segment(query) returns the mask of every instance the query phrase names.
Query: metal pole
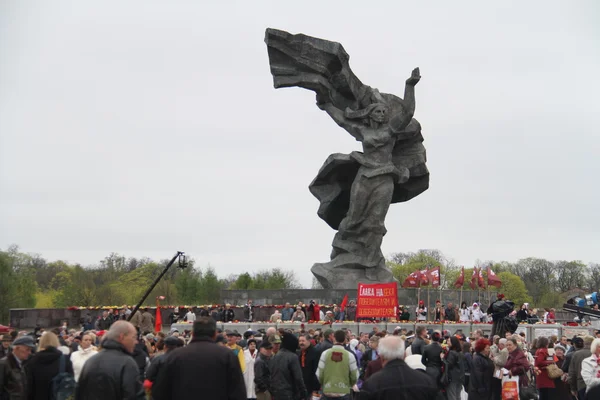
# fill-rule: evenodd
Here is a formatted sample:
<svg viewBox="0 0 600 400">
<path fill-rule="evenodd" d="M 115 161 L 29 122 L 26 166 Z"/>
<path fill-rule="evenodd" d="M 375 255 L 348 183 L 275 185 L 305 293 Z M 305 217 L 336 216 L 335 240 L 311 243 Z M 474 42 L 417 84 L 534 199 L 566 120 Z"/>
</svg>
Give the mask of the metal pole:
<svg viewBox="0 0 600 400">
<path fill-rule="evenodd" d="M 170 261 L 162 272 L 155 280 L 145 293 L 141 299 L 132 311 L 127 320 L 130 321 L 151 292 L 162 278 L 166 274 L 169 269 L 182 254 L 185 254 L 179 250 L 174 257 Z"/>
</svg>

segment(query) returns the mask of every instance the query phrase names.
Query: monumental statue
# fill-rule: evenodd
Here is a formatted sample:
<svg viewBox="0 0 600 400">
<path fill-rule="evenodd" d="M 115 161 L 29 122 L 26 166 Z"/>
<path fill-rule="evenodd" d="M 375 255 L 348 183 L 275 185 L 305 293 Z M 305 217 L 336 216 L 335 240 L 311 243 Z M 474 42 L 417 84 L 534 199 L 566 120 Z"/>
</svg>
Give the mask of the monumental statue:
<svg viewBox="0 0 600 400">
<path fill-rule="evenodd" d="M 405 84 L 404 99 L 385 93 L 364 84 L 355 76 L 349 66 L 349 56 L 341 44 L 300 34 L 295 35 L 275 29 L 267 29 L 265 39 L 275 88 L 296 86 L 314 91 L 318 108 L 325 111 L 336 123 L 362 144 L 363 152 L 330 155 L 308 188 L 320 203 L 318 214 L 329 226 L 336 230 L 329 262 L 314 264 L 311 270 L 324 288 L 341 289 L 356 289 L 358 283 L 390 282 L 394 279 L 387 267 L 380 246 L 386 231 L 384 222 L 390 203 L 406 202 L 428 189 L 429 175 L 420 123 L 412 117 L 415 110 L 415 86 L 420 80 L 419 68 L 414 69 Z M 385 60 L 384 56 L 376 60 Z"/>
</svg>

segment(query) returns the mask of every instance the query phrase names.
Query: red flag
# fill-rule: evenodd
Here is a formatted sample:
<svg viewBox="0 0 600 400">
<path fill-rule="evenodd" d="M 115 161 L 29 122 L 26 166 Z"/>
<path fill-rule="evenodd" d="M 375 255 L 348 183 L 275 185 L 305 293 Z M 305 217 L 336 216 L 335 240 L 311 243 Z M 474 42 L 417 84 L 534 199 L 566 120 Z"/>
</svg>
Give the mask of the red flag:
<svg viewBox="0 0 600 400">
<path fill-rule="evenodd" d="M 455 288 L 461 288 L 464 284 L 464 277 L 465 279 L 464 272 L 464 266 L 463 266 L 459 275 L 459 276 L 455 282 L 454 285 Z"/>
<path fill-rule="evenodd" d="M 426 269 L 419 271 L 420 277 L 420 285 L 423 286 L 428 286 L 430 282 L 429 281 L 429 271 L 427 267 Z"/>
<path fill-rule="evenodd" d="M 407 287 L 416 288 L 420 287 L 421 278 L 420 275 L 420 271 L 416 271 L 412 273 L 407 277 L 402 285 L 402 287 Z"/>
<path fill-rule="evenodd" d="M 429 280 L 431 283 L 432 287 L 439 287 L 440 283 L 440 268 L 439 266 L 434 268 L 429 271 Z"/>
<path fill-rule="evenodd" d="M 478 275 L 478 286 L 481 288 L 485 289 L 485 283 L 482 272 L 482 268 L 479 268 Z"/>
<path fill-rule="evenodd" d="M 343 299 L 340 306 L 341 311 L 345 311 L 344 310 L 348 302 L 348 295 L 346 294 Z"/>
<path fill-rule="evenodd" d="M 162 318 L 160 308 L 160 306 L 157 306 L 156 310 L 155 323 L 155 333 L 161 332 L 162 330 Z"/>
<path fill-rule="evenodd" d="M 471 289 L 474 290 L 477 286 L 477 275 L 478 277 L 477 271 L 477 267 L 474 267 L 470 284 Z"/>
<path fill-rule="evenodd" d="M 492 270 L 490 266 L 487 269 L 487 274 L 488 286 L 494 286 L 498 288 L 502 287 L 502 282 Z"/>
</svg>

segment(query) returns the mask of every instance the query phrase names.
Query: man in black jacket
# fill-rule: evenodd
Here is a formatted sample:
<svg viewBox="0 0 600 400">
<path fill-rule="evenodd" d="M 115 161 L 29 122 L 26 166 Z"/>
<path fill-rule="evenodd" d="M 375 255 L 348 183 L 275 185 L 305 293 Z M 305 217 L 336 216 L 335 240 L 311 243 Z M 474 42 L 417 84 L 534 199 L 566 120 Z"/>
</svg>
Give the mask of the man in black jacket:
<svg viewBox="0 0 600 400">
<path fill-rule="evenodd" d="M 29 358 L 33 349 L 35 349 L 35 344 L 32 336 L 24 336 L 13 341 L 13 351 L 0 360 L 0 399 L 26 399 L 26 374 L 24 368 L 24 364 Z"/>
<path fill-rule="evenodd" d="M 137 331 L 131 323 L 121 320 L 114 323 L 104 337 L 102 344 L 102 351 L 87 360 L 79 378 L 76 395 L 76 400 L 93 400 L 116 399 L 139 400 L 145 399 L 144 391 L 140 380 L 138 367 L 131 355 L 137 343 Z"/>
<path fill-rule="evenodd" d="M 425 345 L 423 349 L 422 357 L 421 362 L 426 368 L 426 373 L 430 376 L 438 385 L 442 370 L 442 365 L 441 354 L 443 350 L 439 342 L 441 341 L 441 334 L 438 332 L 434 332 L 432 335 L 432 341 L 429 345 Z"/>
<path fill-rule="evenodd" d="M 158 355 L 153 358 L 151 363 L 147 369 L 145 376 L 149 381 L 154 382 L 156 379 L 160 370 L 164 363 L 168 354 L 172 351 L 180 347 L 183 347 L 183 341 L 179 338 L 172 336 L 168 336 L 164 341 L 165 353 Z"/>
<path fill-rule="evenodd" d="M 380 340 L 379 345 L 379 354 L 383 361 L 384 368 L 373 375 L 363 384 L 360 399 L 395 400 L 432 400 L 436 399 L 438 388 L 430 377 L 420 372 L 413 370 L 403 361 L 405 349 L 404 341 L 398 336 L 389 336 Z"/>
<path fill-rule="evenodd" d="M 238 359 L 229 348 L 217 345 L 214 341 L 217 335 L 215 322 L 212 318 L 202 317 L 195 321 L 193 329 L 193 338 L 188 346 L 174 350 L 169 354 L 160 370 L 152 389 L 153 400 L 168 400 L 175 399 L 180 400 L 204 398 L 214 400 L 246 400 L 246 390 L 240 366 Z"/>
<path fill-rule="evenodd" d="M 254 365 L 254 375 L 255 391 L 257 396 L 256 400 L 271 400 L 270 387 L 270 370 L 269 366 L 272 355 L 272 351 L 273 345 L 267 340 L 263 340 L 260 345 L 259 354 Z"/>
<path fill-rule="evenodd" d="M 411 352 L 414 356 L 414 354 L 418 354 L 422 355 L 423 353 L 423 349 L 426 344 L 424 339 L 427 337 L 427 331 L 425 327 L 423 326 L 418 326 L 416 329 L 416 336 L 414 340 L 411 345 Z"/>
<path fill-rule="evenodd" d="M 308 393 L 305 386 L 299 361 L 296 352 L 298 345 L 298 340 L 293 334 L 286 332 L 282 337 L 281 349 L 270 361 L 271 385 L 271 393 L 276 400 L 289 400 L 306 399 Z"/>
<path fill-rule="evenodd" d="M 299 335 L 299 344 L 300 350 L 298 354 L 304 382 L 307 389 L 309 400 L 311 397 L 313 392 L 318 392 L 320 388 L 320 384 L 316 376 L 319 360 L 319 353 L 311 343 L 310 339 L 310 335 Z"/>
</svg>

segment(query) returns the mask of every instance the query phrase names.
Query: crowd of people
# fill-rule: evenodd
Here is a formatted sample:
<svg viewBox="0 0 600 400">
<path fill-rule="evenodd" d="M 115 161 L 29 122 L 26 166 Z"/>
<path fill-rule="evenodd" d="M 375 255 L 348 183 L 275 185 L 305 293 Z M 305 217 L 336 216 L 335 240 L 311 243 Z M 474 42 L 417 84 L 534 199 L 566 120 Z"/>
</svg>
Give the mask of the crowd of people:
<svg viewBox="0 0 600 400">
<path fill-rule="evenodd" d="M 188 315 L 193 322 L 189 331 L 154 332 L 149 324 L 143 325 L 144 313 L 128 322 L 121 317 L 113 318 L 106 311 L 92 327 L 87 323 L 77 329 L 69 329 L 66 325 L 51 330 L 37 329 L 33 332 L 13 332 L 2 339 L 0 350 L 0 400 L 53 399 L 60 393 L 84 400 L 117 399 L 193 399 L 197 398 L 242 400 L 371 399 L 463 399 L 484 400 L 502 399 L 503 383 L 517 378 L 521 399 L 600 400 L 600 337 L 546 337 L 532 339 L 506 331 L 503 335 L 485 337 L 482 331 L 476 330 L 468 337 L 461 332 L 433 331 L 417 325 L 415 333 L 398 327 L 392 332 L 380 331 L 376 324 L 369 333 L 329 329 L 292 331 L 271 327 L 262 332 L 219 331 L 212 317 Z"/>
</svg>

